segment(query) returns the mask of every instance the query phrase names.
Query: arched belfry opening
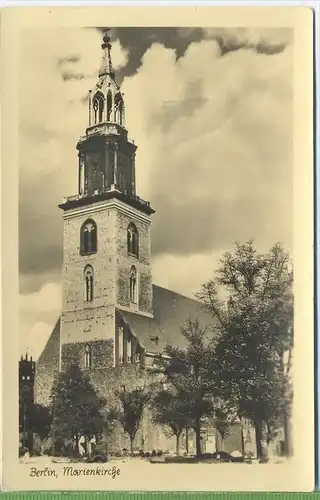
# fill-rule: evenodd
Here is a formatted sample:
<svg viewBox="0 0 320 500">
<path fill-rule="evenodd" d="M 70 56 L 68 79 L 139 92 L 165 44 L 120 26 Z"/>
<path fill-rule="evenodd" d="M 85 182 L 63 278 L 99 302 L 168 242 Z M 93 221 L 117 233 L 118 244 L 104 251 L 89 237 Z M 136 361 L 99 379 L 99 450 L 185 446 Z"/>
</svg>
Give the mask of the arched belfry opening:
<svg viewBox="0 0 320 500">
<path fill-rule="evenodd" d="M 94 96 L 92 105 L 93 109 L 93 118 L 94 124 L 97 124 L 103 122 L 104 108 L 104 97 L 102 93 L 101 92 L 97 92 Z"/>
<path fill-rule="evenodd" d="M 111 59 L 111 42 L 107 30 L 102 43 L 103 54 L 97 82 L 93 89 L 88 92 L 88 125 L 85 132 L 80 138 L 77 145 L 79 159 L 78 166 L 78 195 L 84 204 L 86 197 L 95 200 L 101 196 L 105 197 L 115 193 L 121 193 L 126 199 L 143 206 L 143 210 L 148 212 L 150 208 L 149 203 L 144 203 L 136 194 L 135 169 L 135 162 L 137 146 L 134 141 L 128 135 L 125 120 L 126 107 L 121 87 L 117 82 Z M 129 252 L 133 255 L 139 254 L 136 248 Z M 91 253 L 84 250 L 84 254 Z"/>
<path fill-rule="evenodd" d="M 117 92 L 115 96 L 115 106 L 114 121 L 120 125 L 124 126 L 124 106 L 123 99 L 121 93 L 122 92 Z"/>
<path fill-rule="evenodd" d="M 108 122 L 111 121 L 112 117 L 112 94 L 110 90 L 109 90 L 107 94 L 107 100 L 106 98 L 107 108 L 107 120 Z"/>
</svg>

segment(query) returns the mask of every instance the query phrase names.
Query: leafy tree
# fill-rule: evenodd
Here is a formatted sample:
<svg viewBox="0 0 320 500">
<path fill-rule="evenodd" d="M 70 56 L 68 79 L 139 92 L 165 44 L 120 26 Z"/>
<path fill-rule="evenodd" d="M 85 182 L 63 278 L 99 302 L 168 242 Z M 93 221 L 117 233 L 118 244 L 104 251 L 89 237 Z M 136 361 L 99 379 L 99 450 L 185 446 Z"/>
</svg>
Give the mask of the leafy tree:
<svg viewBox="0 0 320 500">
<path fill-rule="evenodd" d="M 33 434 L 37 434 L 41 440 L 47 438 L 50 432 L 52 421 L 51 409 L 28 400 L 23 394 L 19 394 L 19 429 L 23 434 L 24 444 L 28 446 L 30 452 L 32 451 L 33 445 Z"/>
<path fill-rule="evenodd" d="M 120 416 L 119 411 L 114 407 L 104 406 L 101 410 L 100 412 L 103 420 L 104 442 L 100 442 L 100 447 L 105 447 L 104 451 L 107 451 L 107 446 L 108 438 L 112 433 L 115 427 L 116 422 L 119 420 Z M 98 443 L 96 447 L 97 449 L 98 445 Z"/>
<path fill-rule="evenodd" d="M 174 392 L 166 390 L 162 390 L 157 393 L 152 400 L 153 418 L 154 423 L 166 426 L 169 430 L 170 434 L 176 437 L 176 452 L 179 456 L 180 444 L 180 437 L 182 432 L 189 425 L 188 414 L 188 407 L 187 403 L 184 399 L 185 395 L 178 392 Z"/>
<path fill-rule="evenodd" d="M 198 297 L 211 312 L 215 320 L 215 327 L 218 338 L 215 350 L 215 377 L 220 380 L 219 388 L 222 397 L 226 402 L 229 398 L 236 402 L 239 416 L 247 417 L 256 427 L 257 453 L 259 457 L 266 458 L 266 449 L 263 444 L 270 441 L 280 419 L 291 403 L 290 381 L 284 365 L 285 352 L 291 352 L 293 344 L 292 324 L 293 318 L 293 302 L 292 285 L 293 277 L 288 253 L 277 243 L 265 254 L 259 254 L 253 245 L 253 241 L 242 244 L 237 243 L 235 253 L 226 252 L 220 262 L 220 266 L 214 279 L 203 285 Z M 224 290 L 224 298 L 218 293 L 222 286 Z"/>
<path fill-rule="evenodd" d="M 164 352 L 168 358 L 163 363 L 163 372 L 167 381 L 175 390 L 182 401 L 185 414 L 190 426 L 194 428 L 196 437 L 196 452 L 197 456 L 201 456 L 201 424 L 204 417 L 211 414 L 213 410 L 212 389 L 211 376 L 212 378 L 212 340 L 206 329 L 201 327 L 198 319 L 194 320 L 189 319 L 181 330 L 182 334 L 186 340 L 186 346 L 184 349 L 169 345 L 165 348 Z"/>
<path fill-rule="evenodd" d="M 118 393 L 122 408 L 119 413 L 119 421 L 122 426 L 124 431 L 129 435 L 130 441 L 130 447 L 131 455 L 133 452 L 133 445 L 134 439 L 139 428 L 144 408 L 145 408 L 150 399 L 149 393 L 142 387 L 139 387 L 131 391 L 123 390 Z"/>
<path fill-rule="evenodd" d="M 29 407 L 28 411 L 29 413 L 29 427 L 31 432 L 37 434 L 41 440 L 42 440 L 48 437 L 50 432 L 52 421 L 52 416 L 51 409 L 43 406 L 39 404 L 32 403 Z"/>
<path fill-rule="evenodd" d="M 77 452 L 80 437 L 84 436 L 87 442 L 95 435 L 100 436 L 103 426 L 103 418 L 100 411 L 105 404 L 104 400 L 99 398 L 90 382 L 89 377 L 83 374 L 80 368 L 76 363 L 71 363 L 65 372 L 60 373 L 57 381 L 53 388 L 52 394 L 53 402 L 53 427 L 56 440 L 57 439 L 73 440 Z"/>
<path fill-rule="evenodd" d="M 237 415 L 234 410 L 230 409 L 230 404 L 228 404 L 223 401 L 216 399 L 214 405 L 214 417 L 215 427 L 219 434 L 221 439 L 220 446 L 220 450 L 223 451 L 224 443 L 225 440 L 230 434 L 231 429 L 236 419 Z"/>
</svg>

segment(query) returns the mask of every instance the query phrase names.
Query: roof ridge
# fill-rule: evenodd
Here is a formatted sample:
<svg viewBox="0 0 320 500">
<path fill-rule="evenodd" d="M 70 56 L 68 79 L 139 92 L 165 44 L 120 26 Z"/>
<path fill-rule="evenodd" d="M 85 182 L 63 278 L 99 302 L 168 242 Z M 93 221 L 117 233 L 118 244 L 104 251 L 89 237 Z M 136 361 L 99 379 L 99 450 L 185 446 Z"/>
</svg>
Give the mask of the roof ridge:
<svg viewBox="0 0 320 500">
<path fill-rule="evenodd" d="M 182 294 L 182 293 L 163 287 L 159 285 L 153 284 L 152 286 L 169 292 L 182 297 L 185 299 L 194 301 L 195 302 L 200 305 L 203 305 L 202 302 L 194 298 L 192 298 Z"/>
</svg>

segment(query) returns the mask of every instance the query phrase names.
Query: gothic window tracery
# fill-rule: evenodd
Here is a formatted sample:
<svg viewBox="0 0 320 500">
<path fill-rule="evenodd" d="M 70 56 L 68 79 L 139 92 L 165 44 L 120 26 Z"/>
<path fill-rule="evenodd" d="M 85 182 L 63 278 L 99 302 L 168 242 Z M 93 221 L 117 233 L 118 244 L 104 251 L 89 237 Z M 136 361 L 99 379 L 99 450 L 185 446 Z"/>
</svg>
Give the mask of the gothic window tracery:
<svg viewBox="0 0 320 500">
<path fill-rule="evenodd" d="M 85 301 L 90 303 L 93 299 L 94 285 L 94 274 L 92 266 L 88 265 L 85 269 L 84 275 L 85 281 Z"/>
<path fill-rule="evenodd" d="M 134 223 L 130 223 L 127 230 L 127 251 L 128 253 L 136 256 L 137 258 L 139 255 L 139 234 L 137 229 Z"/>
<path fill-rule="evenodd" d="M 135 304 L 137 304 L 137 271 L 135 267 L 136 266 L 131 266 L 130 273 L 130 303 Z"/>
<path fill-rule="evenodd" d="M 118 92 L 115 96 L 115 122 L 121 124 L 119 125 L 123 125 L 124 119 L 124 111 L 123 100 L 120 92 Z"/>
<path fill-rule="evenodd" d="M 85 348 L 85 368 L 90 369 L 91 367 L 91 348 L 89 344 L 87 344 Z"/>
<path fill-rule="evenodd" d="M 81 255 L 88 255 L 97 252 L 97 227 L 95 221 L 91 220 L 86 221 L 81 228 L 80 243 L 80 251 Z"/>
<path fill-rule="evenodd" d="M 94 95 L 93 102 L 94 122 L 96 124 L 103 122 L 104 101 L 104 98 L 102 94 L 98 92 Z"/>
</svg>

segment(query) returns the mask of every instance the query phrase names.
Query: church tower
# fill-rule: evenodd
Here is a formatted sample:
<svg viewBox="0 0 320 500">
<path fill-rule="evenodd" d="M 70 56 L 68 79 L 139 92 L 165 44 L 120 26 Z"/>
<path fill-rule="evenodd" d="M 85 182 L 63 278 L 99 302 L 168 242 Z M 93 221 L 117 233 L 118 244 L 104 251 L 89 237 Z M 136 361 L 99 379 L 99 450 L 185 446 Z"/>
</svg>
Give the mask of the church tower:
<svg viewBox="0 0 320 500">
<path fill-rule="evenodd" d="M 88 111 L 88 125 L 85 135 L 81 137 L 77 145 L 79 161 L 78 166 L 78 193 L 65 199 L 59 207 L 63 210 L 64 227 L 61 331 L 60 335 L 61 355 L 60 366 L 66 358 L 76 357 L 83 368 L 102 368 L 112 356 L 112 363 L 116 365 L 116 331 L 116 310 L 118 309 L 149 317 L 153 316 L 152 281 L 150 255 L 150 230 L 152 210 L 149 202 L 142 200 L 136 193 L 135 166 L 136 144 L 129 140 L 125 124 L 125 105 L 123 95 L 116 81 L 111 58 L 111 45 L 107 30 L 102 46 L 103 56 L 96 86 L 89 94 Z"/>
</svg>

